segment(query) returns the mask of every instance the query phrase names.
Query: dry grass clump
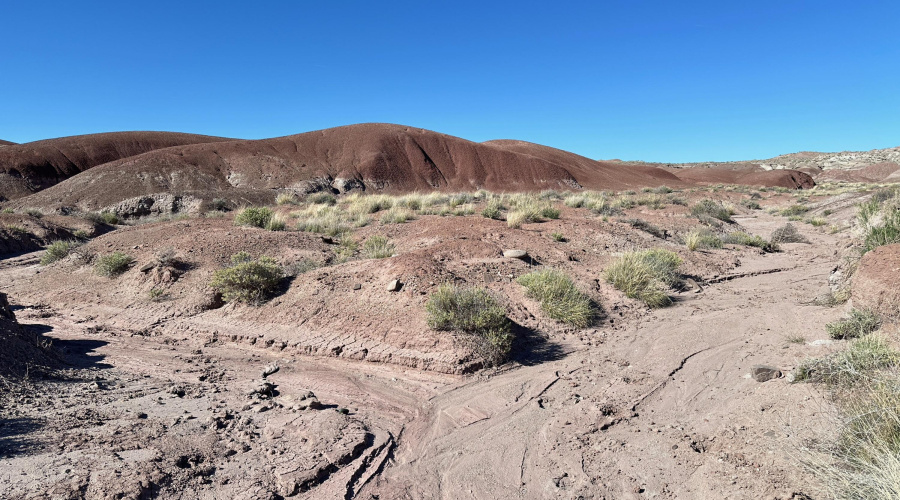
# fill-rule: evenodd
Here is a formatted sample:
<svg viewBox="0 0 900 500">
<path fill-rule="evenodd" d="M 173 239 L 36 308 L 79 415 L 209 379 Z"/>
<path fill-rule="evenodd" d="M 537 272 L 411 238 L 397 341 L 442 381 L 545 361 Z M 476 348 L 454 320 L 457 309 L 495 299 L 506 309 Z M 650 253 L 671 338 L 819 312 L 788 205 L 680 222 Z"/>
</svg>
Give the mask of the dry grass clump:
<svg viewBox="0 0 900 500">
<path fill-rule="evenodd" d="M 275 293 L 280 282 L 284 276 L 284 272 L 272 257 L 263 256 L 255 260 L 246 252 L 240 252 L 231 256 L 231 265 L 215 272 L 211 283 L 211 287 L 222 294 L 222 298 L 227 302 L 240 302 L 257 305 L 262 303 Z"/>
<path fill-rule="evenodd" d="M 642 219 L 636 218 L 631 218 L 627 219 L 623 219 L 620 221 L 628 224 L 632 227 L 652 235 L 659 238 L 665 238 L 665 232 L 658 227 Z"/>
<path fill-rule="evenodd" d="M 871 380 L 872 371 L 900 365 L 900 353 L 892 347 L 885 337 L 875 334 L 870 334 L 853 340 L 845 350 L 820 359 L 809 359 L 802 362 L 794 371 L 794 382 L 818 382 L 830 384 L 851 385 Z"/>
<path fill-rule="evenodd" d="M 900 188 L 895 187 L 878 191 L 874 194 L 870 200 L 860 205 L 857 216 L 857 222 L 861 230 L 863 241 L 863 254 L 880 246 L 896 243 L 900 243 Z"/>
<path fill-rule="evenodd" d="M 502 219 L 502 212 L 505 208 L 499 199 L 493 199 L 488 202 L 483 210 L 482 209 L 481 215 L 486 218 L 498 220 Z"/>
<path fill-rule="evenodd" d="M 120 223 L 118 216 L 114 213 L 106 211 L 101 212 L 89 212 L 81 213 L 80 216 L 86 220 L 95 224 L 116 225 Z"/>
<path fill-rule="evenodd" d="M 826 325 L 826 330 L 832 339 L 852 339 L 862 337 L 878 330 L 881 326 L 881 317 L 873 311 L 853 309 L 850 313 L 849 317 L 830 323 Z"/>
<path fill-rule="evenodd" d="M 276 200 L 276 205 L 295 205 L 299 204 L 299 200 L 295 194 L 291 192 L 284 192 L 277 195 Z"/>
<path fill-rule="evenodd" d="M 100 275 L 112 278 L 123 274 L 130 266 L 134 261 L 133 257 L 121 252 L 112 252 L 114 253 L 99 258 L 94 270 Z"/>
<path fill-rule="evenodd" d="M 62 259 L 69 255 L 72 250 L 78 247 L 80 243 L 76 241 L 56 241 L 46 247 L 45 252 L 40 261 L 40 265 L 45 266 Z"/>
<path fill-rule="evenodd" d="M 271 209 L 264 207 L 247 207 L 242 210 L 235 216 L 234 221 L 235 225 L 248 226 L 260 228 L 265 228 L 272 218 L 274 213 Z"/>
<path fill-rule="evenodd" d="M 271 231 L 284 231 L 286 227 L 286 222 L 283 216 L 279 214 L 273 214 L 269 219 L 264 228 Z"/>
<path fill-rule="evenodd" d="M 297 228 L 301 231 L 323 234 L 334 237 L 348 233 L 351 229 L 351 222 L 356 226 L 359 222 L 368 222 L 368 216 L 364 214 L 358 214 L 354 216 L 349 215 L 334 206 L 318 204 L 308 207 L 304 210 L 293 213 L 298 219 Z"/>
<path fill-rule="evenodd" d="M 636 199 L 636 204 L 640 206 L 646 206 L 649 208 L 657 210 L 661 209 L 665 207 L 665 198 L 659 194 L 647 194 L 647 195 L 640 197 Z"/>
<path fill-rule="evenodd" d="M 333 194 L 325 192 L 319 192 L 308 195 L 304 200 L 311 204 L 334 205 L 337 203 L 337 199 Z"/>
<path fill-rule="evenodd" d="M 800 216 L 804 214 L 810 210 L 809 207 L 799 204 L 795 204 L 783 209 L 779 212 L 781 216 L 786 216 L 790 217 L 795 216 Z"/>
<path fill-rule="evenodd" d="M 775 252 L 779 250 L 778 245 L 765 240 L 765 239 L 757 235 L 752 235 L 742 231 L 734 231 L 724 235 L 722 238 L 723 243 L 754 247 L 759 248 L 767 252 Z"/>
<path fill-rule="evenodd" d="M 341 263 L 346 262 L 354 259 L 359 251 L 359 242 L 345 234 L 339 241 L 336 249 L 335 250 L 335 263 Z"/>
<path fill-rule="evenodd" d="M 678 255 L 671 251 L 660 249 L 650 250 L 630 252 L 623 255 L 605 270 L 606 280 L 629 297 L 639 299 L 652 308 L 663 307 L 671 304 L 672 300 L 667 291 L 681 281 L 677 270 L 682 261 Z"/>
<path fill-rule="evenodd" d="M 380 219 L 383 224 L 398 224 L 405 223 L 411 220 L 415 219 L 415 214 L 411 209 L 396 207 L 394 207 L 384 212 Z"/>
<path fill-rule="evenodd" d="M 477 287 L 461 288 L 446 284 L 439 287 L 426 303 L 427 323 L 432 329 L 447 331 L 459 331 L 468 335 L 475 343 L 476 349 L 489 365 L 498 365 L 507 359 L 511 350 L 513 338 L 505 310 L 499 303 L 486 289 Z"/>
<path fill-rule="evenodd" d="M 375 235 L 368 238 L 363 245 L 363 253 L 366 258 L 378 259 L 391 257 L 394 253 L 395 247 L 388 238 L 380 235 Z"/>
<path fill-rule="evenodd" d="M 809 240 L 801 234 L 799 232 L 792 224 L 788 223 L 774 231 L 770 237 L 770 241 L 774 244 L 785 243 L 809 243 Z"/>
<path fill-rule="evenodd" d="M 694 251 L 702 249 L 715 249 L 722 248 L 723 242 L 720 237 L 708 229 L 704 228 L 694 228 L 684 236 L 684 241 L 686 246 L 690 251 Z"/>
<path fill-rule="evenodd" d="M 823 226 L 827 224 L 827 220 L 823 217 L 813 217 L 805 220 L 806 223 L 811 225 L 815 227 L 819 227 Z"/>
<path fill-rule="evenodd" d="M 727 207 L 720 202 L 709 199 L 704 199 L 691 206 L 691 215 L 699 218 L 703 216 L 709 217 L 730 223 L 733 222 L 731 216 L 735 213 L 733 209 Z"/>
<path fill-rule="evenodd" d="M 592 324 L 596 313 L 596 308 L 592 300 L 577 289 L 572 279 L 562 272 L 551 269 L 545 269 L 527 274 L 518 278 L 517 282 L 527 288 L 527 296 L 540 301 L 542 310 L 549 316 L 554 319 L 579 328 L 584 328 Z"/>
<path fill-rule="evenodd" d="M 387 195 L 363 195 L 355 193 L 341 200 L 347 204 L 347 210 L 352 213 L 372 214 L 392 208 L 394 204 L 394 198 Z"/>
</svg>

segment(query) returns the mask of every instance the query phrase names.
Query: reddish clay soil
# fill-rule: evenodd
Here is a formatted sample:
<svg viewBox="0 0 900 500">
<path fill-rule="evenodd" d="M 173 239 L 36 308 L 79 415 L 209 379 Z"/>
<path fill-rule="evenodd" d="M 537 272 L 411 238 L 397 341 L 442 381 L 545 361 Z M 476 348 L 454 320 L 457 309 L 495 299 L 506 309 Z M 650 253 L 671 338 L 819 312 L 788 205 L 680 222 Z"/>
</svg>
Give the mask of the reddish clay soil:
<svg viewBox="0 0 900 500">
<path fill-rule="evenodd" d="M 396 244 L 396 256 L 336 263 L 295 276 L 272 300 L 260 306 L 221 305 L 207 285 L 212 274 L 238 249 L 272 256 L 285 265 L 305 257 L 329 262 L 335 249 L 314 235 L 235 227 L 229 218 L 198 218 L 125 227 L 94 238 L 75 255 L 48 266 L 38 266 L 39 252 L 0 261 L 0 291 L 10 294 L 19 323 L 60 355 L 67 369 L 38 370 L 0 398 L 0 490 L 9 498 L 477 498 L 738 498 L 800 498 L 815 490 L 815 480 L 797 466 L 795 443 L 818 425 L 823 404 L 808 387 L 779 378 L 760 383 L 749 376 L 752 365 L 768 364 L 786 373 L 806 357 L 819 356 L 840 345 L 826 340 L 824 325 L 845 311 L 814 305 L 812 300 L 828 280 L 851 236 L 800 224 L 810 244 L 785 244 L 780 254 L 732 245 L 716 250 L 689 252 L 673 236 L 699 223 L 682 206 L 658 210 L 638 206 L 606 221 L 585 209 L 563 209 L 560 219 L 509 229 L 504 222 L 481 218 L 424 216 L 405 224 L 370 226 L 353 231 L 359 241 L 380 233 Z M 496 369 L 482 369 L 477 353 L 459 337 L 427 328 L 423 303 L 442 282 L 486 286 L 503 302 L 518 334 L 510 362 Z M 674 306 L 654 311 L 609 286 L 601 272 L 621 251 L 666 247 L 685 259 L 682 272 L 700 284 L 673 292 Z M 604 311 L 592 327 L 579 330 L 549 319 L 514 279 L 542 265 L 564 270 Z M 130 253 L 136 263 L 116 280 L 97 276 L 87 263 L 89 254 Z M 786 219 L 741 208 L 731 228 L 767 236 Z M 626 218 L 641 218 L 674 235 L 663 239 L 633 228 Z M 174 247 L 182 263 L 156 266 L 155 253 Z M 510 248 L 528 250 L 533 262 L 501 257 Z M 788 205 L 792 198 L 766 193 L 763 205 Z M 721 191 L 710 195 L 737 202 L 748 195 Z M 398 292 L 386 289 L 394 278 L 404 284 Z M 552 232 L 564 233 L 568 242 L 553 241 Z M 805 336 L 807 343 L 788 343 L 795 336 Z M 150 288 L 164 292 L 151 301 Z"/>
<path fill-rule="evenodd" d="M 484 188 L 493 191 L 533 191 L 545 189 L 576 189 L 617 190 L 666 185 L 673 187 L 719 182 L 716 172 L 696 174 L 684 179 L 658 167 L 597 161 L 552 148 L 524 142 L 507 140 L 478 143 L 431 131 L 391 124 L 360 124 L 271 139 L 245 141 L 209 142 L 164 148 L 110 162 L 90 169 L 29 197 L 17 200 L 12 206 L 54 209 L 73 207 L 83 210 L 107 209 L 130 215 L 146 206 L 165 206 L 165 210 L 189 211 L 215 198 L 225 198 L 236 204 L 272 202 L 279 189 L 297 192 L 371 190 L 394 193 L 418 191 L 470 191 Z M 815 185 L 807 175 L 791 171 L 731 175 L 728 182 L 799 188 Z"/>
<path fill-rule="evenodd" d="M 900 274 L 900 244 L 892 244 L 879 247 L 866 253 L 860 261 L 857 271 L 853 276 L 852 299 L 853 303 L 856 308 L 873 310 L 887 317 L 895 317 L 900 309 L 900 291 L 897 287 L 897 279 Z"/>
<path fill-rule="evenodd" d="M 732 184 L 758 186 L 766 186 L 783 187 L 791 189 L 809 189 L 816 185 L 810 174 L 794 170 L 781 170 L 743 169 L 721 168 L 698 168 L 671 169 L 678 177 L 684 181 L 701 185 L 718 184 Z"/>
<path fill-rule="evenodd" d="M 2 140 L 0 140 L 0 147 L 12 145 L 18 144 L 13 142 Z"/>
<path fill-rule="evenodd" d="M 98 165 L 158 149 L 179 145 L 223 141 L 228 139 L 200 135 L 166 132 L 146 132 L 142 131 L 93 134 L 44 140 L 21 144 L 8 143 L 0 151 L 0 200 L 22 198 Z"/>
</svg>

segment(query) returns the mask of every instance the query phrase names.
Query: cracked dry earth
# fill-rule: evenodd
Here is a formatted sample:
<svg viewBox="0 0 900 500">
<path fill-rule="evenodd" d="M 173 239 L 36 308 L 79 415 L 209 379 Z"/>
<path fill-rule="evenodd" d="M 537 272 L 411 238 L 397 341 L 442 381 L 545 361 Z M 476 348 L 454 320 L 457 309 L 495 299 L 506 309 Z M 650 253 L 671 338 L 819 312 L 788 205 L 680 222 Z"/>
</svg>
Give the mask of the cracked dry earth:
<svg viewBox="0 0 900 500">
<path fill-rule="evenodd" d="M 427 499 L 568 498 L 602 499 L 683 498 L 807 498 L 814 490 L 814 480 L 797 467 L 794 442 L 819 424 L 823 403 L 807 385 L 791 385 L 783 377 L 760 384 L 748 375 L 753 364 L 773 365 L 786 373 L 804 358 L 826 353 L 824 324 L 839 317 L 842 311 L 809 304 L 839 260 L 836 249 L 841 237 L 806 229 L 812 244 L 787 244 L 782 253 L 745 257 L 730 279 L 710 280 L 701 293 L 682 292 L 674 306 L 623 320 L 623 329 L 600 329 L 597 337 L 585 340 L 574 336 L 559 339 L 556 359 L 485 374 L 462 377 L 342 359 L 283 355 L 244 344 L 170 345 L 156 339 L 85 327 L 61 311 L 19 308 L 19 322 L 42 329 L 75 367 L 61 376 L 34 384 L 49 389 L 19 396 L 18 412 L 0 428 L 0 490 L 5 498 L 395 498 Z M 768 234 L 784 220 L 762 214 L 739 222 L 753 234 Z M 266 379 L 277 386 L 271 396 L 247 393 L 259 384 L 261 368 L 274 363 L 281 368 Z M 28 279 L 29 259 L 0 269 L 0 281 Z M 806 344 L 787 342 L 790 336 L 805 336 Z"/>
</svg>

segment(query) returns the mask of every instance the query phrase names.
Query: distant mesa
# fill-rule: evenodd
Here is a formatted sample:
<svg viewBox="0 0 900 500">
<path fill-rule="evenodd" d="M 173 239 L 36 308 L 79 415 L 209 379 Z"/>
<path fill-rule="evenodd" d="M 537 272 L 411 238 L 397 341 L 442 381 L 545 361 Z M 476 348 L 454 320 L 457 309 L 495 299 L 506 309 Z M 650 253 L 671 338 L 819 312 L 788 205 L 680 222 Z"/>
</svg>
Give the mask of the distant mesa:
<svg viewBox="0 0 900 500">
<path fill-rule="evenodd" d="M 158 149 L 180 145 L 231 140 L 223 138 L 191 134 L 164 132 L 115 132 L 65 137 L 18 144 L 1 141 L 6 145 L 0 148 L 0 199 L 17 199 L 39 191 L 98 165 Z"/>
<path fill-rule="evenodd" d="M 126 217 L 192 209 L 218 197 L 240 204 L 273 202 L 278 191 L 289 190 L 300 194 L 321 191 L 339 193 L 357 190 L 396 193 L 420 191 L 469 191 L 483 188 L 491 191 L 578 190 L 618 190 L 665 185 L 675 188 L 707 183 L 734 183 L 801 188 L 814 186 L 811 175 L 791 170 L 767 171 L 756 165 L 745 168 L 678 169 L 659 164 L 593 160 L 570 152 L 523 141 L 496 140 L 479 143 L 436 132 L 401 125 L 371 123 L 352 125 L 263 140 L 239 140 L 184 134 L 141 132 L 88 135 L 9 146 L 0 149 L 0 195 L 14 201 L 12 206 L 31 206 L 51 209 L 114 210 Z"/>
</svg>

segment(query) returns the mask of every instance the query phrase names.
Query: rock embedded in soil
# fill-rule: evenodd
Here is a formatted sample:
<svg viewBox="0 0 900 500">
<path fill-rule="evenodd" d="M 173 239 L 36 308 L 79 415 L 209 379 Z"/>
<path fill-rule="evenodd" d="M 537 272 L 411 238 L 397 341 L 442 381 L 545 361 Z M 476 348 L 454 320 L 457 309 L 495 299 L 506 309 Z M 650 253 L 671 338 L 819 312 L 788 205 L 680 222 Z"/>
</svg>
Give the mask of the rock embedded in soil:
<svg viewBox="0 0 900 500">
<path fill-rule="evenodd" d="M 781 377 L 782 375 L 781 371 L 774 367 L 763 365 L 754 365 L 751 370 L 752 377 L 758 382 L 764 382 Z"/>
<path fill-rule="evenodd" d="M 273 363 L 264 367 L 262 371 L 262 377 L 264 378 L 277 372 L 280 370 L 280 367 L 276 364 Z"/>
<path fill-rule="evenodd" d="M 527 251 L 516 249 L 510 249 L 502 251 L 505 258 L 509 258 L 524 259 L 528 257 Z"/>
<path fill-rule="evenodd" d="M 402 286 L 402 282 L 401 284 L 400 281 L 395 279 L 395 280 L 390 281 L 386 288 L 387 291 L 391 292 L 395 292 L 400 290 Z"/>
</svg>

